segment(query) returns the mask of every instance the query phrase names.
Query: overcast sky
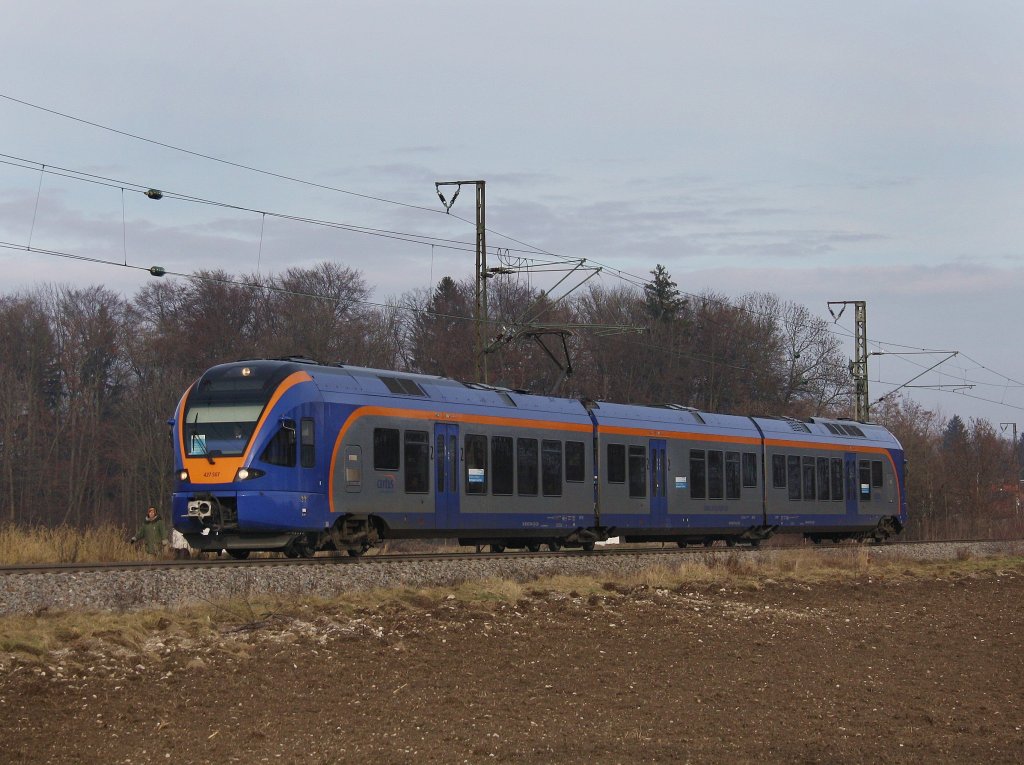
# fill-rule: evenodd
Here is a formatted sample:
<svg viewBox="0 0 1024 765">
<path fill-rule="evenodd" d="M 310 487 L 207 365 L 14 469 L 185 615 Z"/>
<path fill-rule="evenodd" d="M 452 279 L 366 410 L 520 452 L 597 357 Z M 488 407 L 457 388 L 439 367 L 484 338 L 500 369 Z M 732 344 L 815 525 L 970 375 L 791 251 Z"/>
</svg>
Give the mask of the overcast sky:
<svg viewBox="0 0 1024 765">
<path fill-rule="evenodd" d="M 233 273 L 272 272 L 329 259 L 360 269 L 381 299 L 472 271 L 473 254 L 171 198 L 148 201 L 130 183 L 269 213 L 472 242 L 473 192 L 465 188 L 450 216 L 443 216 L 434 181 L 486 179 L 488 245 L 536 248 L 644 276 L 661 262 L 686 293 L 711 289 L 733 298 L 753 290 L 772 292 L 828 319 L 827 300 L 867 300 L 869 350 L 887 352 L 869 361 L 872 401 L 945 357 L 893 353 L 923 348 L 962 352 L 913 384 L 974 385 L 959 392 L 910 389 L 911 397 L 944 414 L 1024 424 L 1024 369 L 1020 298 L 1024 282 L 1024 4 L 1017 2 L 806 1 L 542 2 L 399 1 L 139 3 L 6 0 L 0 39 L 0 242 L 179 272 L 218 267 Z M 105 284 L 130 296 L 150 277 L 143 271 L 0 247 L 3 294 L 44 284 Z M 105 186 L 40 171 L 41 165 L 114 179 Z M 334 191 L 252 172 L 198 154 L 338 189 Z M 852 356 L 852 314 L 848 310 L 837 325 Z M 194 152 L 189 154 L 88 125 L 86 121 Z M 601 284 L 622 283 L 606 272 Z"/>
</svg>

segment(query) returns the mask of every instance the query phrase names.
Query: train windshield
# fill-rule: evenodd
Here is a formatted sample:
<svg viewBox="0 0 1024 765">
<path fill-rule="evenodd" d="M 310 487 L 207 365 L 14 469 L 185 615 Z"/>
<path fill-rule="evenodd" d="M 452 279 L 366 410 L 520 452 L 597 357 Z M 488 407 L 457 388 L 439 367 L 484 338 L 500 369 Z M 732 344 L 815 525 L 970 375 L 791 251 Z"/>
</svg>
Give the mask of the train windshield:
<svg viewBox="0 0 1024 765">
<path fill-rule="evenodd" d="M 185 414 L 184 439 L 187 456 L 197 457 L 239 456 L 243 454 L 263 409 L 262 403 L 197 403 L 188 405 Z"/>
</svg>

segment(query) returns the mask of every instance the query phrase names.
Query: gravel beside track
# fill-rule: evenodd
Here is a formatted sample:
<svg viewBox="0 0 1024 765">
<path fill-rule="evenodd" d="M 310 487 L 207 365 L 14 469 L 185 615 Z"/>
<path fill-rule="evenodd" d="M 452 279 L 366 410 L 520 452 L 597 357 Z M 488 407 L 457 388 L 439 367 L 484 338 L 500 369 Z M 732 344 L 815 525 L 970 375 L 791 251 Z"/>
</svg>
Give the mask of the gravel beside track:
<svg viewBox="0 0 1024 765">
<path fill-rule="evenodd" d="M 999 542 L 948 542 L 826 547 L 693 550 L 672 555 L 606 549 L 593 553 L 554 556 L 517 554 L 442 559 L 389 561 L 386 557 L 375 557 L 352 563 L 299 565 L 221 566 L 200 565 L 105 571 L 8 574 L 0 577 L 0 615 L 27 614 L 72 610 L 117 611 L 176 606 L 265 595 L 283 595 L 331 597 L 347 591 L 403 587 L 453 586 L 468 581 L 499 578 L 523 582 L 550 575 L 588 576 L 630 574 L 656 567 L 672 566 L 685 562 L 720 562 L 732 556 L 751 556 L 754 561 L 768 561 L 799 548 L 827 558 L 866 554 L 872 560 L 948 560 L 966 557 L 987 557 L 1024 554 L 1024 541 Z"/>
</svg>

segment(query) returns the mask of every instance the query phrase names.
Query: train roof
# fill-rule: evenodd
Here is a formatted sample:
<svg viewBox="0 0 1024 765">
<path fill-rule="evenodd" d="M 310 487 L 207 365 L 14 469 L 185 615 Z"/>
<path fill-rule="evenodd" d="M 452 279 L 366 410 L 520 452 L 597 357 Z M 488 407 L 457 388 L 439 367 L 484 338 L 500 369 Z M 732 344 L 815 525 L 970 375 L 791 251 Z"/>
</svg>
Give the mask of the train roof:
<svg viewBox="0 0 1024 765">
<path fill-rule="evenodd" d="M 831 440 L 853 444 L 867 442 L 899 447 L 898 440 L 881 425 L 845 419 L 731 415 L 708 412 L 677 404 L 642 405 L 601 401 L 584 403 L 578 400 L 531 393 L 527 391 L 477 383 L 469 383 L 434 375 L 386 370 L 341 364 L 325 365 L 303 357 L 289 357 L 281 359 L 246 360 L 220 366 L 259 365 L 265 369 L 276 368 L 275 377 L 294 371 L 306 371 L 322 391 L 389 397 L 399 397 L 414 401 L 442 401 L 447 403 L 562 415 L 574 418 L 587 416 L 587 409 L 591 409 L 599 425 L 645 427 L 676 432 L 698 432 L 707 429 L 717 432 L 730 431 L 737 435 L 759 436 L 759 429 L 769 438 L 795 440 Z"/>
<path fill-rule="evenodd" d="M 290 371 L 305 371 L 322 391 L 408 399 L 410 403 L 417 401 L 442 401 L 446 403 L 558 414 L 575 417 L 587 417 L 586 409 L 579 400 L 533 394 L 526 391 L 476 383 L 467 383 L 444 377 L 417 373 L 401 372 L 341 364 L 325 365 L 298 357 L 292 357 L 275 361 Z M 266 364 L 265 360 L 253 363 Z M 242 361 L 237 363 L 246 364 L 251 362 Z"/>
<path fill-rule="evenodd" d="M 800 419 L 785 417 L 771 417 L 760 416 L 752 418 L 762 430 L 768 438 L 784 439 L 796 441 L 805 440 L 830 440 L 849 444 L 868 443 L 890 447 L 899 447 L 898 441 L 886 428 L 877 424 L 846 419 L 820 418 L 816 417 Z"/>
<path fill-rule="evenodd" d="M 613 402 L 601 401 L 594 405 L 593 411 L 600 425 L 607 426 L 645 427 L 675 432 L 699 432 L 710 429 L 716 432 L 732 432 L 736 435 L 758 437 L 758 432 L 750 418 L 745 416 L 704 412 L 693 408 L 674 404 L 658 405 L 621 404 Z"/>
</svg>

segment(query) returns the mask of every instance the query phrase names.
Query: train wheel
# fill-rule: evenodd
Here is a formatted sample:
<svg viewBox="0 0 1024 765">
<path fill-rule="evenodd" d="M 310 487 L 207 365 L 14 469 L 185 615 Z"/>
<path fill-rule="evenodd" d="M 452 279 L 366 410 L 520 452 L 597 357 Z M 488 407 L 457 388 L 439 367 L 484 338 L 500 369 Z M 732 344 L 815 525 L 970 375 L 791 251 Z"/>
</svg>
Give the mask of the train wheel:
<svg viewBox="0 0 1024 765">
<path fill-rule="evenodd" d="M 248 558 L 250 554 L 250 550 L 242 549 L 232 549 L 227 551 L 230 557 L 239 560 L 244 560 Z"/>
<path fill-rule="evenodd" d="M 561 542 L 557 541 L 547 542 L 548 549 L 552 552 L 557 552 L 561 550 L 562 546 Z"/>
<path fill-rule="evenodd" d="M 315 557 L 316 551 L 307 538 L 303 536 L 292 540 L 284 550 L 286 556 L 290 558 L 310 558 Z"/>
<path fill-rule="evenodd" d="M 540 543 L 527 543 L 526 548 L 529 552 L 534 553 L 539 552 L 541 547 Z"/>
<path fill-rule="evenodd" d="M 586 552 L 591 552 L 595 550 L 595 541 L 587 541 L 582 543 L 582 550 Z"/>
<path fill-rule="evenodd" d="M 374 546 L 365 542 L 360 545 L 359 547 L 349 548 L 346 551 L 349 556 L 354 557 L 360 557 L 369 551 Z"/>
<path fill-rule="evenodd" d="M 713 546 L 716 540 L 708 538 L 710 539 L 705 539 L 703 543 L 704 547 L 709 548 Z"/>
<path fill-rule="evenodd" d="M 736 541 L 734 538 L 730 538 L 726 540 L 726 543 L 727 547 L 735 547 L 736 545 Z"/>
<path fill-rule="evenodd" d="M 506 549 L 505 545 L 501 544 L 490 544 L 490 551 L 493 553 L 503 553 Z"/>
<path fill-rule="evenodd" d="M 677 546 L 680 548 L 686 548 L 688 543 L 685 541 L 677 541 Z"/>
</svg>

